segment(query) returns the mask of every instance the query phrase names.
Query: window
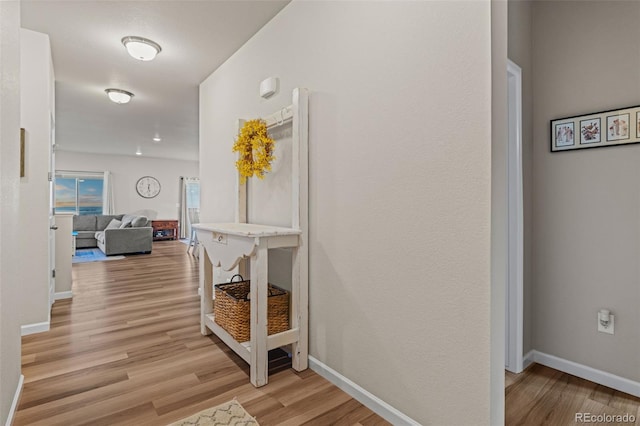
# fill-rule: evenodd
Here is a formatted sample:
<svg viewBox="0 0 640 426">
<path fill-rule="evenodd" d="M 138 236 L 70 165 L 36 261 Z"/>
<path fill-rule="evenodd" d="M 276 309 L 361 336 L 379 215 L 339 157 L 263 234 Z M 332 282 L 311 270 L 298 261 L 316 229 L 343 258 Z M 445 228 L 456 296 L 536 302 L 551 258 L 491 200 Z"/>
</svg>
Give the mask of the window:
<svg viewBox="0 0 640 426">
<path fill-rule="evenodd" d="M 56 176 L 55 185 L 55 206 L 56 212 L 69 212 L 81 215 L 98 214 L 103 214 L 103 187 L 104 181 L 102 177 L 80 177 Z"/>
<path fill-rule="evenodd" d="M 200 206 L 200 185 L 199 180 L 195 179 L 185 181 L 186 185 L 186 196 L 187 208 L 195 209 L 199 210 Z"/>
</svg>

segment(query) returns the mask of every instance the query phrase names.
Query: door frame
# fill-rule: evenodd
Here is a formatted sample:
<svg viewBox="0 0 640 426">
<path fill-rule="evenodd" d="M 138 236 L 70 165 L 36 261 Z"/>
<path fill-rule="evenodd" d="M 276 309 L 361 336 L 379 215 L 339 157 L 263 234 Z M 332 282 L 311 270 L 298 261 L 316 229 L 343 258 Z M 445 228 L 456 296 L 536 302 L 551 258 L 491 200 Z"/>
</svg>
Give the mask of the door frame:
<svg viewBox="0 0 640 426">
<path fill-rule="evenodd" d="M 509 59 L 507 65 L 508 87 L 508 135 L 508 241 L 507 281 L 505 299 L 505 339 L 505 368 L 511 372 L 518 373 L 523 370 L 523 258 L 524 254 L 523 233 L 523 181 L 522 158 L 522 71 L 520 67 Z"/>
<path fill-rule="evenodd" d="M 55 118 L 52 112 L 50 112 L 50 127 L 49 156 L 49 170 L 48 174 L 49 182 L 49 290 L 48 321 L 51 322 L 51 309 L 55 301 L 55 294 L 56 290 L 55 283 L 55 232 L 57 228 L 55 221 L 55 140 Z"/>
</svg>

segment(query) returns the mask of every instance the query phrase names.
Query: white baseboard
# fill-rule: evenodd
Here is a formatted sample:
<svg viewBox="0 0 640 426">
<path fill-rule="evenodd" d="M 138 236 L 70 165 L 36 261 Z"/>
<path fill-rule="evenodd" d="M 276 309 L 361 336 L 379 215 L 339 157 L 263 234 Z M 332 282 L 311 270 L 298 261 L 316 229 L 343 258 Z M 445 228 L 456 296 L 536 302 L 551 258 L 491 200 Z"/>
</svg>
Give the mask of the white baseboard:
<svg viewBox="0 0 640 426">
<path fill-rule="evenodd" d="M 618 390 L 635 396 L 640 398 L 640 382 L 633 381 L 604 371 L 599 370 L 551 355 L 534 350 L 532 355 L 535 362 L 560 371 Z"/>
<path fill-rule="evenodd" d="M 532 364 L 534 363 L 534 350 L 531 350 L 524 356 L 523 361 L 523 371 Z"/>
<path fill-rule="evenodd" d="M 33 324 L 29 324 L 21 326 L 21 335 L 24 336 L 37 333 L 49 331 L 50 327 L 50 325 L 49 321 L 45 322 L 37 323 Z"/>
<path fill-rule="evenodd" d="M 403 425 L 415 425 L 420 426 L 420 424 L 366 390 L 339 373 L 313 357 L 309 355 L 309 367 L 318 374 L 326 379 L 367 407 L 394 425 L 398 426 Z"/>
<path fill-rule="evenodd" d="M 21 394 L 23 386 L 24 380 L 24 375 L 21 374 L 19 380 L 17 387 L 7 419 L 5 425 L 7 426 L 11 426 L 17 407 Z"/>
<path fill-rule="evenodd" d="M 54 300 L 58 300 L 69 299 L 73 298 L 73 294 L 72 291 L 66 291 L 64 292 L 56 292 L 54 295 Z"/>
</svg>

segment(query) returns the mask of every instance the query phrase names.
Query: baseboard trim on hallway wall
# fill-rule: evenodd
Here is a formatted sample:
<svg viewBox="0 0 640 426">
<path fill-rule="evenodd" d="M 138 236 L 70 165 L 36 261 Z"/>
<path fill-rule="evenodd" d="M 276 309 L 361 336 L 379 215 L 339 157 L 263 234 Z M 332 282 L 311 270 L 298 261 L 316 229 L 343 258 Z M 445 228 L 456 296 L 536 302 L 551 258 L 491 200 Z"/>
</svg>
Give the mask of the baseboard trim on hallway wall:
<svg viewBox="0 0 640 426">
<path fill-rule="evenodd" d="M 66 291 L 64 292 L 58 292 L 54 294 L 54 300 L 58 300 L 69 299 L 73 298 L 73 294 L 72 291 Z"/>
<path fill-rule="evenodd" d="M 11 426 L 17 407 L 21 394 L 24 382 L 24 375 L 20 374 L 19 380 L 15 394 L 12 403 L 5 425 L 7 426 Z"/>
<path fill-rule="evenodd" d="M 30 324 L 21 326 L 21 335 L 24 336 L 37 333 L 49 331 L 50 327 L 49 321 L 45 322 Z"/>
<path fill-rule="evenodd" d="M 534 350 L 530 350 L 523 358 L 523 371 L 532 364 L 534 363 Z"/>
<path fill-rule="evenodd" d="M 594 382 L 635 396 L 640 398 L 640 382 L 638 382 L 628 379 L 597 369 L 534 350 L 533 353 L 533 361 L 551 368 Z"/>
<path fill-rule="evenodd" d="M 349 379 L 313 357 L 309 355 L 309 367 L 318 374 L 326 379 L 386 420 L 395 425 L 415 425 L 419 426 L 420 424 L 406 415 L 366 390 Z"/>
</svg>

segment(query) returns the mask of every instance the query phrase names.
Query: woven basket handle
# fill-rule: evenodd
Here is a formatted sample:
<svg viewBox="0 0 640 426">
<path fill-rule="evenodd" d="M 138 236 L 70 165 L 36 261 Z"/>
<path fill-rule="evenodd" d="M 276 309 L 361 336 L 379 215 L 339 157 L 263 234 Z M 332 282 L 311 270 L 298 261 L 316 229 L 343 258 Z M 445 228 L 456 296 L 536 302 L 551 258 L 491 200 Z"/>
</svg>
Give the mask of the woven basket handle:
<svg viewBox="0 0 640 426">
<path fill-rule="evenodd" d="M 240 278 L 240 282 L 244 281 L 243 277 L 239 274 L 236 274 L 232 276 L 229 282 L 229 283 L 233 283 L 233 281 L 235 277 L 239 277 Z"/>
</svg>

